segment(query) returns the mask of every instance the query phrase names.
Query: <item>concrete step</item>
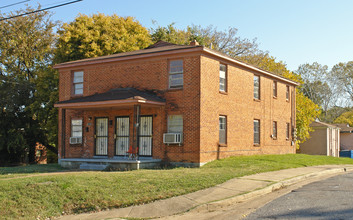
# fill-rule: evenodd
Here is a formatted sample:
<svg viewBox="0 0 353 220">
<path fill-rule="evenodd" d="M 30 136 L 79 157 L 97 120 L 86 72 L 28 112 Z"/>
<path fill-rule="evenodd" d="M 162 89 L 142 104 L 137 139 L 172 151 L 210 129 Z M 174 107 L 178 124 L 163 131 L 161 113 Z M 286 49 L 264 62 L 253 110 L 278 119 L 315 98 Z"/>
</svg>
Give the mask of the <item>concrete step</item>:
<svg viewBox="0 0 353 220">
<path fill-rule="evenodd" d="M 85 163 L 81 163 L 79 168 L 81 169 L 88 170 L 102 170 L 106 169 L 107 165 L 103 164 L 86 163 Z"/>
</svg>

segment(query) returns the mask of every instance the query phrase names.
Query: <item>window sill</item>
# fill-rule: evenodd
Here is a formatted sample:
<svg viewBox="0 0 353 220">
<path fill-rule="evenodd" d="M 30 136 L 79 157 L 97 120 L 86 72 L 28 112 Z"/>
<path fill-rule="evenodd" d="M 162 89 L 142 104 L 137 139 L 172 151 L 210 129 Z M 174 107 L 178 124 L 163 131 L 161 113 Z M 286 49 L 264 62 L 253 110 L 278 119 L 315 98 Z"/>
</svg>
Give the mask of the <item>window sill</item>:
<svg viewBox="0 0 353 220">
<path fill-rule="evenodd" d="M 224 91 L 219 91 L 219 93 L 224 95 L 228 95 L 228 92 Z"/>
<path fill-rule="evenodd" d="M 259 99 L 254 98 L 253 100 L 256 102 L 261 102 L 261 100 Z"/>
<path fill-rule="evenodd" d="M 222 143 L 218 143 L 218 147 L 227 147 L 227 144 Z"/>
<path fill-rule="evenodd" d="M 277 99 L 277 96 L 273 96 L 273 99 Z"/>
<path fill-rule="evenodd" d="M 287 100 L 285 101 L 289 103 L 291 101 L 289 99 L 285 99 Z"/>
<path fill-rule="evenodd" d="M 82 94 L 71 94 L 71 98 L 83 97 L 82 96 L 84 95 Z"/>
<path fill-rule="evenodd" d="M 176 87 L 174 88 L 168 88 L 167 92 L 168 91 L 178 91 L 183 90 L 183 87 Z"/>
<path fill-rule="evenodd" d="M 260 144 L 253 144 L 254 147 L 260 147 Z"/>
<path fill-rule="evenodd" d="M 179 144 L 164 144 L 165 146 L 170 147 L 183 147 L 184 145 L 182 142 L 179 146 Z"/>
<path fill-rule="evenodd" d="M 81 142 L 80 144 L 68 144 L 72 147 L 82 147 L 83 146 Z"/>
</svg>

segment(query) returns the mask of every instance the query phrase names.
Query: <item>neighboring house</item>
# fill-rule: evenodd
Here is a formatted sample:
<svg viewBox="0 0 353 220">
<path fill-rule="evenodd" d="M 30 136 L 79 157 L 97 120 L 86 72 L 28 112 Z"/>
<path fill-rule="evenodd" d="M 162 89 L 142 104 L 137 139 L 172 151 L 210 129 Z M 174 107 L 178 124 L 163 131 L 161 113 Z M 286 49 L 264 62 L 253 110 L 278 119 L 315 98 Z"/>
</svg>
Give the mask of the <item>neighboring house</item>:
<svg viewBox="0 0 353 220">
<path fill-rule="evenodd" d="M 328 156 L 339 157 L 340 145 L 340 128 L 334 125 L 321 122 L 317 121 L 313 121 L 310 126 L 315 130 L 310 133 L 310 138 L 303 143 L 300 144 L 300 148 L 297 153 L 300 153 L 314 155 L 324 155 Z"/>
<path fill-rule="evenodd" d="M 340 129 L 340 149 L 341 151 L 346 150 L 353 150 L 353 127 L 351 127 L 347 124 L 336 124 Z"/>
<path fill-rule="evenodd" d="M 90 168 L 89 164 L 97 163 L 97 169 L 102 169 L 108 165 L 118 168 L 136 168 L 149 167 L 161 161 L 183 166 L 199 166 L 216 159 L 237 155 L 268 154 L 278 154 L 295 153 L 295 141 L 293 135 L 295 124 L 295 88 L 298 84 L 288 79 L 246 64 L 193 42 L 189 45 L 176 45 L 161 41 L 145 49 L 64 63 L 54 66 L 60 73 L 59 94 L 59 101 L 55 106 L 59 108 L 59 160 L 62 166 L 73 167 Z M 130 147 L 138 150 L 139 161 L 125 160 Z"/>
</svg>

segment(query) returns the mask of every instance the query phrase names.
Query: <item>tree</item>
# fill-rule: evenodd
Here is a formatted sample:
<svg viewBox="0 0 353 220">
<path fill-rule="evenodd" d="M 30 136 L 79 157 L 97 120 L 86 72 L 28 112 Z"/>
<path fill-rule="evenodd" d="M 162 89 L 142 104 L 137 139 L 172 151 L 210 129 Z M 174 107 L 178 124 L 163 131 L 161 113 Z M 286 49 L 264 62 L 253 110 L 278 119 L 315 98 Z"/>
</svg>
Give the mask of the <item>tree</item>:
<svg viewBox="0 0 353 220">
<path fill-rule="evenodd" d="M 147 29 L 132 17 L 120 17 L 115 14 L 110 17 L 100 13 L 90 16 L 81 14 L 72 22 L 63 24 L 58 31 L 59 38 L 57 44 L 55 62 L 57 63 L 100 56 L 142 49 L 150 45 L 151 39 Z"/>
<path fill-rule="evenodd" d="M 352 102 L 353 100 L 353 61 L 352 61 L 345 63 L 341 63 L 337 64 L 332 68 L 331 73 L 332 77 L 340 88 L 342 88 L 344 92 L 346 92 L 349 96 Z"/>
<path fill-rule="evenodd" d="M 2 154 L 9 155 L 14 161 L 23 155 L 23 147 L 29 148 L 32 157 L 34 153 L 34 146 L 37 141 L 42 143 L 54 151 L 56 151 L 55 145 L 56 141 L 52 138 L 56 132 L 53 124 L 57 124 L 56 111 L 53 106 L 57 99 L 55 93 L 57 93 L 57 73 L 50 70 L 53 56 L 53 47 L 55 40 L 55 35 L 53 31 L 55 23 L 51 21 L 51 15 L 45 11 L 31 14 L 29 15 L 1 21 L 0 30 L 0 36 L 2 36 L 0 43 L 0 89 L 1 93 L 0 106 L 1 113 L 0 118 L 2 128 L 1 133 L 0 150 Z M 39 7 L 35 9 L 29 7 L 24 10 L 20 10 L 0 17 L 7 17 L 19 14 L 27 13 L 41 8 Z M 47 97 L 51 97 L 50 101 Z"/>
<path fill-rule="evenodd" d="M 233 57 L 243 56 L 256 53 L 260 51 L 256 42 L 256 39 L 252 40 L 242 38 L 236 35 L 238 31 L 235 27 L 230 27 L 226 30 L 222 31 L 219 31 L 212 25 L 205 28 L 201 26 L 197 25 L 193 25 L 189 26 L 184 30 L 180 30 L 174 27 L 174 22 L 166 27 L 157 26 L 159 27 L 150 30 L 153 42 L 157 42 L 161 40 L 176 44 L 187 45 L 193 40 L 197 40 L 199 44 L 217 50 L 226 54 Z"/>
<path fill-rule="evenodd" d="M 342 114 L 337 118 L 336 118 L 334 122 L 336 123 L 345 124 L 349 124 L 351 128 L 352 126 L 353 128 L 353 111 L 349 111 L 347 112 L 346 112 Z"/>
</svg>

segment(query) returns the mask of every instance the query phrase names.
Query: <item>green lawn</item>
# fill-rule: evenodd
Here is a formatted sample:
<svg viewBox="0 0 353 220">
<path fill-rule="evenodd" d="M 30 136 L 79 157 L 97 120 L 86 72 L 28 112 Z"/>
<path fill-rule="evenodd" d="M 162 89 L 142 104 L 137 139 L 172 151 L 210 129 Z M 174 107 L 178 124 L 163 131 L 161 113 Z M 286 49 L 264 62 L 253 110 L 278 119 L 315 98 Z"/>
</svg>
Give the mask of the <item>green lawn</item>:
<svg viewBox="0 0 353 220">
<path fill-rule="evenodd" d="M 17 218 L 30 219 L 57 216 L 63 213 L 77 213 L 103 210 L 103 209 L 123 207 L 144 203 L 187 193 L 210 187 L 236 177 L 257 173 L 297 167 L 331 164 L 353 164 L 353 160 L 348 158 L 336 158 L 321 156 L 299 155 L 270 155 L 234 157 L 216 161 L 207 164 L 201 168 L 180 168 L 164 170 L 144 170 L 124 172 L 68 172 L 64 174 L 56 174 L 38 175 L 34 173 L 58 171 L 63 170 L 55 165 L 41 165 L 13 168 L 0 168 L 0 201 L 1 207 L 7 207 L 0 209 L 0 217 L 7 219 Z M 3 178 L 10 174 L 15 178 Z"/>
</svg>

